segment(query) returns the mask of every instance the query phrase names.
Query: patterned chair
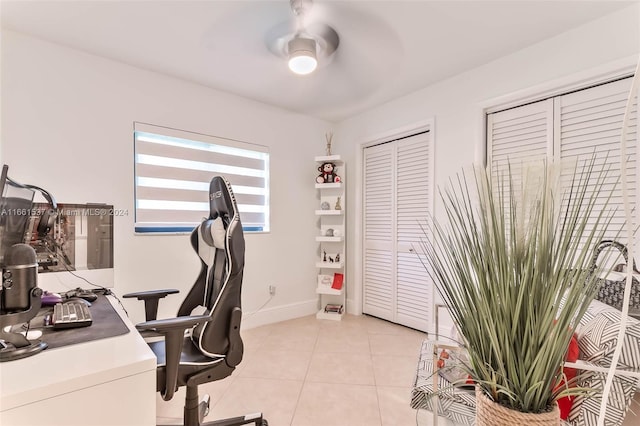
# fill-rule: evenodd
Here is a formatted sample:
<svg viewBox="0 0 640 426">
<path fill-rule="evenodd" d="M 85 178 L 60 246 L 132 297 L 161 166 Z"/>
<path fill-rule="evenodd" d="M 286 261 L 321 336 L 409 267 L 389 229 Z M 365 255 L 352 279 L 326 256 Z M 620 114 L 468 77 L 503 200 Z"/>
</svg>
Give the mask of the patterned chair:
<svg viewBox="0 0 640 426">
<path fill-rule="evenodd" d="M 434 375 L 434 341 L 426 340 L 422 343 L 416 377 L 411 398 L 411 408 L 433 412 L 435 400 L 441 425 L 475 425 L 475 399 L 473 389 L 453 388 L 450 383 L 439 374 Z M 597 301 L 593 301 L 581 322 L 577 332 L 581 358 L 580 365 L 598 368 L 609 367 L 617 344 L 617 338 L 621 320 L 621 311 Z M 608 400 L 605 426 L 621 426 L 639 383 L 638 374 L 634 377 L 616 374 Z M 640 373 L 640 320 L 629 317 L 621 355 L 616 368 Z M 596 426 L 601 402 L 601 391 L 594 396 L 588 397 L 576 397 L 565 426 Z M 605 382 L 606 373 L 594 371 L 584 378 L 578 385 L 602 391 Z M 434 378 L 438 381 L 438 395 L 432 398 Z"/>
</svg>

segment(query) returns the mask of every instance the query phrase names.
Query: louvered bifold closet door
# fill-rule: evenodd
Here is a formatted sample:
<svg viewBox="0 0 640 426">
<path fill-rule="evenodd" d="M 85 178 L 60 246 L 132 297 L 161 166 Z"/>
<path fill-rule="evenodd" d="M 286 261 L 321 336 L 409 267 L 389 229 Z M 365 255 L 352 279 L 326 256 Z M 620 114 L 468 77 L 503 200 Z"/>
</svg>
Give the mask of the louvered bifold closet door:
<svg viewBox="0 0 640 426">
<path fill-rule="evenodd" d="M 595 152 L 596 160 L 596 174 L 603 166 L 610 167 L 610 173 L 599 201 L 601 207 L 610 190 L 614 189 L 613 196 L 609 203 L 608 209 L 613 212 L 614 218 L 607 230 L 606 238 L 624 238 L 625 215 L 621 183 L 615 184 L 621 174 L 621 136 L 623 119 L 632 79 L 628 78 L 555 98 L 555 141 L 556 151 L 569 169 L 577 165 L 579 170 L 583 163 L 590 160 Z M 627 136 L 627 165 L 629 189 L 629 198 L 631 205 L 635 207 L 637 180 L 637 97 L 634 96 L 633 108 L 631 112 Z M 566 172 L 563 176 L 566 185 L 570 179 L 570 172 Z M 592 223 L 596 216 L 602 209 L 600 208 L 593 214 Z"/>
<path fill-rule="evenodd" d="M 431 319 L 433 302 L 431 281 L 416 252 L 420 250 L 420 241 L 425 238 L 423 230 L 429 229 L 428 221 L 432 212 L 431 201 L 433 197 L 432 190 L 433 174 L 432 160 L 430 156 L 430 133 L 423 133 L 397 142 L 396 163 L 397 174 L 396 179 L 397 254 L 396 322 L 421 330 L 426 331 Z"/>
<path fill-rule="evenodd" d="M 364 249 L 363 270 L 363 312 L 390 321 L 394 320 L 393 312 L 395 304 L 395 267 L 394 263 L 395 255 L 394 246 L 395 224 L 395 204 L 394 195 L 395 155 L 392 144 L 384 144 L 364 149 L 364 183 L 363 187 L 364 225 L 363 245 Z"/>
<path fill-rule="evenodd" d="M 429 132 L 426 132 L 364 149 L 363 198 L 364 214 L 363 312 L 381 318 L 400 324 L 425 331 L 431 328 L 433 296 L 433 286 L 418 254 L 421 239 L 425 236 L 421 227 L 427 229 L 432 210 L 433 188 L 433 169 L 432 146 Z"/>
<path fill-rule="evenodd" d="M 488 162 L 494 182 L 501 181 L 500 185 L 494 184 L 494 188 L 502 187 L 503 194 L 509 194 L 509 184 L 506 178 L 510 165 L 515 194 L 520 193 L 523 168 L 540 166 L 546 158 L 551 157 L 553 153 L 553 100 L 549 99 L 487 115 Z M 504 207 L 508 209 L 509 197 L 505 195 L 504 202 Z"/>
</svg>

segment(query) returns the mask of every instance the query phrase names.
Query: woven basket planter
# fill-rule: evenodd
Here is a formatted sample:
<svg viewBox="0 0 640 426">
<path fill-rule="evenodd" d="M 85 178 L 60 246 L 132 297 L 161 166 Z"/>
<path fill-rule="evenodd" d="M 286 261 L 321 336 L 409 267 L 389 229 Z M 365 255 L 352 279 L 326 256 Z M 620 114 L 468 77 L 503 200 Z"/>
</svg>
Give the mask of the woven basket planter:
<svg viewBox="0 0 640 426">
<path fill-rule="evenodd" d="M 532 413 L 524 413 L 510 409 L 492 401 L 478 388 L 476 388 L 476 426 L 513 426 L 517 425 L 536 426 L 560 426 L 560 412 L 556 403 L 552 411 L 538 414 Z"/>
</svg>

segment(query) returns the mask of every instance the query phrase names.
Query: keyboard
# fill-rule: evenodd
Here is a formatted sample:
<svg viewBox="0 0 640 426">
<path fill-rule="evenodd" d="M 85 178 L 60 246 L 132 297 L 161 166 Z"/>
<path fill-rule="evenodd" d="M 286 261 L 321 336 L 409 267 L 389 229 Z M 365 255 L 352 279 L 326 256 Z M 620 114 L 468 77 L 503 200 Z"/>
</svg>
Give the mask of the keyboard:
<svg viewBox="0 0 640 426">
<path fill-rule="evenodd" d="M 64 329 L 90 326 L 92 323 L 92 319 L 90 311 L 88 307 L 84 302 L 78 301 L 70 301 L 63 303 L 58 303 L 54 306 L 54 310 L 52 318 L 53 329 Z"/>
</svg>

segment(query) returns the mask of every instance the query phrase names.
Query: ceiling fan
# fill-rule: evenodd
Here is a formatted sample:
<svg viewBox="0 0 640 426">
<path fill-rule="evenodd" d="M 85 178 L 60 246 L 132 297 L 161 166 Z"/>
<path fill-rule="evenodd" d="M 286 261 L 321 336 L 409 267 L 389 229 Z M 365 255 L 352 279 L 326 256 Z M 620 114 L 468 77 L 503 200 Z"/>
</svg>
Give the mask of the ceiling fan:
<svg viewBox="0 0 640 426">
<path fill-rule="evenodd" d="M 272 53 L 288 59 L 289 70 L 297 74 L 304 75 L 312 73 L 318 67 L 318 60 L 326 61 L 334 54 L 340 43 L 340 38 L 337 32 L 331 26 L 319 21 L 311 22 L 310 16 L 313 5 L 313 0 L 290 0 L 291 10 L 295 18 L 293 25 L 289 22 L 285 22 L 273 28 L 267 35 L 267 44 Z"/>
</svg>

